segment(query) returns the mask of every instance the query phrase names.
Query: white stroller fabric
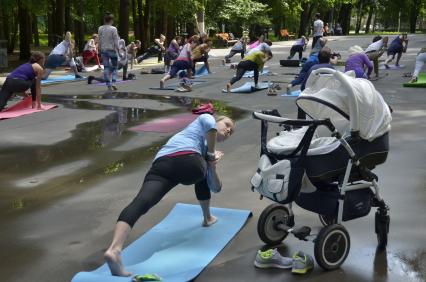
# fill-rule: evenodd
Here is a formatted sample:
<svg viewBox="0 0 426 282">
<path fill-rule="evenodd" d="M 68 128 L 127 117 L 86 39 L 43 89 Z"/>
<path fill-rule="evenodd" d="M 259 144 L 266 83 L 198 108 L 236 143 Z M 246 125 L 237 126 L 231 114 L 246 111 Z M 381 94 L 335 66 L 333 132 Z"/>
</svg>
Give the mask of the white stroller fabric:
<svg viewBox="0 0 426 282">
<path fill-rule="evenodd" d="M 355 78 L 347 74 L 334 70 L 321 68 L 315 71 L 311 74 L 307 82 L 306 87 L 299 97 L 296 102 L 298 106 L 310 116 L 315 119 L 320 119 L 329 118 L 333 121 L 343 114 L 349 115 L 350 129 L 355 131 L 359 130 L 360 137 L 366 140 L 371 141 L 389 131 L 390 130 L 391 114 L 388 106 L 379 92 L 374 87 L 372 83 L 366 79 L 359 78 Z"/>
<path fill-rule="evenodd" d="M 303 127 L 296 130 L 287 131 L 283 131 L 279 133 L 281 134 L 269 140 L 267 144 L 267 148 L 268 152 L 280 155 L 287 155 L 293 152 L 297 148 L 301 141 L 308 127 Z M 332 137 L 314 137 L 311 142 L 307 155 L 320 155 L 329 153 L 339 147 L 340 143 L 336 138 Z"/>
</svg>

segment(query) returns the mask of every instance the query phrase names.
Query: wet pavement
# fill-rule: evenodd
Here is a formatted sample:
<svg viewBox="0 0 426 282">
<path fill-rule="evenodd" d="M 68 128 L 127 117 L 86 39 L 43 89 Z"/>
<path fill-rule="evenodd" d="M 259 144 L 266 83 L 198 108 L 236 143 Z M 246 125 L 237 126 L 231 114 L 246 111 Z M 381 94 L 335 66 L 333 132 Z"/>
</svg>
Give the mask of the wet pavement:
<svg viewBox="0 0 426 282">
<path fill-rule="evenodd" d="M 412 71 L 417 50 L 426 43 L 426 35 L 410 36 L 409 50 L 401 59 L 407 67 L 403 70 L 389 73 L 374 84 L 394 110 L 391 135 L 391 147 L 387 162 L 377 168 L 382 195 L 391 207 L 391 223 L 387 252 L 376 252 L 377 239 L 374 230 L 374 210 L 366 217 L 343 223 L 351 236 L 351 252 L 340 270 L 326 272 L 317 267 L 305 276 L 294 276 L 287 270 L 261 270 L 253 268 L 253 261 L 257 250 L 264 247 L 257 234 L 256 228 L 258 216 L 271 201 L 263 200 L 249 190 L 249 180 L 255 170 L 259 155 L 260 123 L 249 118 L 248 111 L 277 107 L 283 115 L 295 116 L 294 98 L 285 97 L 268 97 L 264 90 L 249 95 L 220 94 L 221 90 L 233 72 L 220 66 L 219 57 L 212 59 L 214 74 L 206 77 L 204 84 L 195 86 L 193 91 L 182 98 L 172 91 L 151 91 L 149 87 L 157 86 L 161 75 L 138 75 L 138 80 L 119 85 L 120 93 L 105 96 L 103 87 L 89 86 L 83 82 L 56 85 L 43 88 L 45 101 L 59 104 L 56 109 L 16 119 L 0 121 L 0 249 L 0 281 L 68 281 L 79 271 L 94 269 L 102 263 L 102 254 L 109 243 L 116 218 L 121 210 L 136 194 L 153 157 L 170 135 L 161 133 L 137 133 L 127 129 L 150 119 L 185 112 L 195 104 L 214 99 L 223 112 L 237 118 L 237 129 L 233 137 L 219 147 L 226 153 L 218 168 L 224 184 L 223 192 L 213 196 L 212 205 L 220 207 L 250 209 L 254 215 L 242 230 L 201 274 L 195 281 L 424 281 L 426 277 L 426 183 L 426 97 L 424 89 L 402 88 L 401 84 L 407 80 L 401 74 Z M 170 192 L 165 198 L 137 223 L 128 242 L 132 241 L 161 220 L 177 202 L 196 203 L 193 187 L 180 186 Z M 296 71 L 296 69 L 279 67 L 278 60 L 288 54 L 289 43 L 273 45 L 274 59 L 268 64 L 275 77 L 260 77 L 266 80 L 290 81 L 292 76 L 282 74 Z M 329 43 L 331 48 L 341 52 L 344 59 L 349 47 L 355 44 L 367 45 L 370 37 L 337 37 Z M 313 243 L 300 241 L 290 236 L 279 246 L 282 255 L 289 255 L 298 249 L 313 255 Z M 321 225 L 316 215 L 296 207 L 296 224 L 312 226 L 317 232 Z"/>
</svg>

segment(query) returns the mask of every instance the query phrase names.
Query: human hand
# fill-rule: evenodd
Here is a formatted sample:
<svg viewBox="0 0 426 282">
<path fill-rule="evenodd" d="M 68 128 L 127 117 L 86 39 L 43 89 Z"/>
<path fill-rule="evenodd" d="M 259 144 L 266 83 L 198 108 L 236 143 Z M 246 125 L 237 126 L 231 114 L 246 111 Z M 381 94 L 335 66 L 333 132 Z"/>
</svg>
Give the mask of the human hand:
<svg viewBox="0 0 426 282">
<path fill-rule="evenodd" d="M 215 151 L 215 159 L 212 161 L 209 162 L 215 167 L 215 166 L 223 156 L 225 154 L 221 151 Z"/>
</svg>

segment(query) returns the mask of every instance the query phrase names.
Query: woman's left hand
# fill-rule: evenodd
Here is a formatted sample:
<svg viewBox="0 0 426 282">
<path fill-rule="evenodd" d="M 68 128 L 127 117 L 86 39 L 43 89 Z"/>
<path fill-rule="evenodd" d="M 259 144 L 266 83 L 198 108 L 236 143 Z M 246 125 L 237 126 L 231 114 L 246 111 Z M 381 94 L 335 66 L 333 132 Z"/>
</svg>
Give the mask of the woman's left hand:
<svg viewBox="0 0 426 282">
<path fill-rule="evenodd" d="M 215 151 L 215 159 L 213 161 L 209 162 L 215 166 L 223 156 L 225 154 L 221 151 Z"/>
</svg>

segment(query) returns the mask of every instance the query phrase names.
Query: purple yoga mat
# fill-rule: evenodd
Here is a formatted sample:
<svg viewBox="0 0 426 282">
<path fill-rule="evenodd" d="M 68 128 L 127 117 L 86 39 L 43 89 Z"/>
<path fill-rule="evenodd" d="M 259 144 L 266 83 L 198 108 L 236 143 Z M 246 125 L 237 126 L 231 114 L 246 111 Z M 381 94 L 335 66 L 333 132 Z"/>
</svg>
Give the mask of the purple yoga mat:
<svg viewBox="0 0 426 282">
<path fill-rule="evenodd" d="M 140 132 L 140 131 L 145 132 L 149 132 L 168 133 L 175 132 L 185 127 L 195 120 L 199 115 L 194 114 L 190 113 L 181 113 L 183 114 L 178 114 L 162 118 L 155 119 L 141 124 L 137 126 L 128 129 L 133 131 Z"/>
</svg>

